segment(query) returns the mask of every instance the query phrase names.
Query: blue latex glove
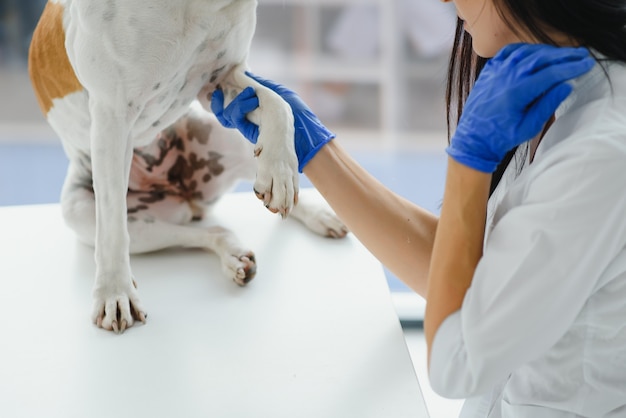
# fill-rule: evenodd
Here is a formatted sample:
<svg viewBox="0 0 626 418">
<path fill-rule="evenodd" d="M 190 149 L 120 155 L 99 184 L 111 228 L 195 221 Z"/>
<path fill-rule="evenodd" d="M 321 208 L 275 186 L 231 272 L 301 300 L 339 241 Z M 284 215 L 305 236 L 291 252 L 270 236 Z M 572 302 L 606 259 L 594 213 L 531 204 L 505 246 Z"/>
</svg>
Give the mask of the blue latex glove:
<svg viewBox="0 0 626 418">
<path fill-rule="evenodd" d="M 245 73 L 262 85 L 274 91 L 289 104 L 293 112 L 295 133 L 294 140 L 299 172 L 302 172 L 303 168 L 324 145 L 335 138 L 335 134 L 328 130 L 296 93 L 283 86 L 272 81 L 261 78 L 251 73 Z M 258 97 L 254 108 L 253 103 L 247 88 L 241 93 L 224 109 L 223 104 L 223 95 L 219 89 L 214 92 L 211 102 L 212 109 L 222 124 L 228 127 L 236 127 L 249 141 L 256 143 L 258 136 L 258 126 L 247 120 L 244 116 L 258 106 Z"/>
<path fill-rule="evenodd" d="M 479 171 L 493 173 L 508 151 L 521 144 L 536 137 L 562 101 L 571 93 L 572 87 L 568 81 L 587 72 L 596 64 L 585 48 L 559 48 L 546 45 L 514 44 L 504 48 L 485 65 L 468 97 L 456 130 L 446 151 L 456 161 Z"/>
<path fill-rule="evenodd" d="M 222 89 L 216 89 L 212 95 L 211 104 L 212 111 L 222 125 L 228 128 L 236 128 L 251 142 L 256 144 L 259 134 L 257 125 L 247 120 L 246 115 L 256 109 L 259 105 L 259 100 L 253 87 L 247 87 L 224 109 L 224 95 Z"/>
</svg>

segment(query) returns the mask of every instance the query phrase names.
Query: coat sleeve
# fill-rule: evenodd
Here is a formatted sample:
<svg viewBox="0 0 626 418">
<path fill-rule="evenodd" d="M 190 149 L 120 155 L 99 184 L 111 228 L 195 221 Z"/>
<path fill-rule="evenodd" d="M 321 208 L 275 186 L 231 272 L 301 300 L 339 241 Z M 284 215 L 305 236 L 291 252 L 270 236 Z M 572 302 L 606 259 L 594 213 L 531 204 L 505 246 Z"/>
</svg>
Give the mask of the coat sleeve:
<svg viewBox="0 0 626 418">
<path fill-rule="evenodd" d="M 604 269 L 626 244 L 626 155 L 622 137 L 610 147 L 612 141 L 603 141 L 603 147 L 590 141 L 568 144 L 567 151 L 559 150 L 528 171 L 528 178 L 511 186 L 522 199 L 497 220 L 485 244 L 484 251 L 460 310 L 448 317 L 437 331 L 431 349 L 429 375 L 433 389 L 444 397 L 463 398 L 484 393 L 506 378 L 518 367 L 544 354 L 565 334 L 594 290 Z"/>
</svg>

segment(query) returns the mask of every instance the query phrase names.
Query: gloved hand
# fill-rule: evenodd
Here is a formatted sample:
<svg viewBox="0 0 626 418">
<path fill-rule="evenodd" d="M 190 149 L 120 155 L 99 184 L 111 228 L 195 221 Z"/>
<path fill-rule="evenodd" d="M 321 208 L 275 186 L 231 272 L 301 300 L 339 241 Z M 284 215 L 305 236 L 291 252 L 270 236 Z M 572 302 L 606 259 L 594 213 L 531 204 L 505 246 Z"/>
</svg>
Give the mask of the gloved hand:
<svg viewBox="0 0 626 418">
<path fill-rule="evenodd" d="M 335 138 L 335 134 L 328 130 L 296 93 L 283 86 L 272 81 L 261 78 L 251 73 L 245 73 L 262 85 L 274 91 L 290 105 L 294 118 L 295 137 L 294 139 L 299 171 L 302 172 L 303 168 L 324 145 Z M 223 93 L 217 89 L 213 94 L 211 102 L 212 110 L 224 126 L 237 128 L 251 143 L 256 143 L 258 136 L 258 126 L 247 120 L 245 115 L 255 109 L 258 105 L 258 99 L 256 95 L 252 96 L 248 90 L 252 88 L 246 88 L 224 109 L 223 104 Z"/>
<path fill-rule="evenodd" d="M 456 130 L 446 151 L 456 161 L 477 170 L 489 173 L 493 173 L 509 150 L 537 136 L 560 104 L 572 92 L 572 87 L 567 81 L 586 73 L 596 64 L 585 48 L 562 48 L 545 45 L 529 44 L 513 44 L 504 48 L 485 65 L 468 97 Z"/>
<path fill-rule="evenodd" d="M 212 111 L 222 125 L 228 128 L 237 128 L 251 143 L 256 144 L 259 134 L 257 125 L 247 120 L 246 115 L 256 109 L 259 105 L 259 100 L 253 87 L 247 87 L 224 109 L 224 95 L 222 89 L 216 89 L 213 93 L 211 103 L 211 107 Z"/>
</svg>

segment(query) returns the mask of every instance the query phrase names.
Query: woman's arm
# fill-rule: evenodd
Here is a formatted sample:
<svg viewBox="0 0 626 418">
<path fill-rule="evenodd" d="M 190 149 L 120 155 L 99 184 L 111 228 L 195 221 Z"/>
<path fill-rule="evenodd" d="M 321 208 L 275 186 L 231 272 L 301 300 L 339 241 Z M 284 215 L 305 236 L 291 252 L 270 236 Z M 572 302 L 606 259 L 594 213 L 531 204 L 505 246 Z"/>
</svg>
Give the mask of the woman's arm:
<svg viewBox="0 0 626 418">
<path fill-rule="evenodd" d="M 491 175 L 465 166 L 449 157 L 444 197 L 439 225 L 434 243 L 428 279 L 428 289 L 424 328 L 429 355 L 435 334 L 442 322 L 451 314 L 460 309 L 482 254 L 487 205 Z"/>
<path fill-rule="evenodd" d="M 437 222 L 436 216 L 392 192 L 378 181 L 353 160 L 335 140 L 325 144 L 304 168 L 304 172 L 350 230 L 384 265 L 411 288 L 422 296 L 426 296 L 427 278 Z"/>
<path fill-rule="evenodd" d="M 419 294 L 426 295 L 429 268 L 437 222 L 436 217 L 388 190 L 365 171 L 341 149 L 334 137 L 296 93 L 272 81 L 247 73 L 249 77 L 280 95 L 292 108 L 295 129 L 294 142 L 299 166 L 350 229 L 378 259 Z M 572 89 L 564 81 L 590 70 L 593 63 L 586 50 L 569 50 L 559 53 L 557 48 L 537 45 L 529 46 L 512 45 L 487 64 L 481 74 L 481 79 L 486 74 L 485 88 L 478 89 L 478 81 L 470 95 L 451 145 L 447 152 L 461 163 L 483 171 L 493 171 L 509 149 L 535 136 L 545 122 Z M 223 97 L 217 89 L 212 98 L 211 108 L 223 125 L 237 127 L 253 144 L 257 141 L 258 129 L 251 128 L 246 113 L 252 109 L 242 106 L 249 98 L 242 92 L 225 109 Z M 504 89 L 492 73 L 498 74 L 517 89 L 515 95 Z M 539 67 L 539 71 L 528 76 L 528 65 L 519 64 L 520 71 L 511 71 L 522 60 L 529 61 Z M 561 67 L 559 72 L 553 72 L 545 60 L 552 60 Z M 480 109 L 475 115 L 467 110 Z M 511 135 L 518 143 L 511 143 Z M 591 61 L 584 62 L 585 57 Z"/>
</svg>

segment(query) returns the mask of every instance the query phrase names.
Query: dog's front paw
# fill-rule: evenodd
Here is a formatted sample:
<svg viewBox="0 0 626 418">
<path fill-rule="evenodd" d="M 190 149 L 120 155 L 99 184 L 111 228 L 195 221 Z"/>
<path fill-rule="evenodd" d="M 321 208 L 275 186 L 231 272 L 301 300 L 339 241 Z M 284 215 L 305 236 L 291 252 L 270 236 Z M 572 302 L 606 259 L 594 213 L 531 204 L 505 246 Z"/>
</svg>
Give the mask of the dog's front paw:
<svg viewBox="0 0 626 418">
<path fill-rule="evenodd" d="M 256 180 L 254 184 L 254 191 L 257 197 L 262 200 L 265 206 L 273 213 L 280 213 L 283 218 L 287 216 L 292 210 L 298 199 L 299 185 L 299 177 L 295 152 L 289 147 L 271 147 L 268 145 L 264 150 L 262 141 L 259 141 L 255 150 L 255 155 L 258 159 L 257 172 Z"/>
<path fill-rule="evenodd" d="M 92 314 L 92 321 L 100 328 L 118 333 L 122 333 L 128 328 L 132 326 L 136 320 L 146 323 L 147 314 L 143 308 L 139 299 L 134 280 L 126 283 L 121 283 L 117 281 L 108 280 L 99 280 L 105 283 L 95 285 L 93 293 L 94 297 L 94 304 Z"/>
<path fill-rule="evenodd" d="M 257 171 L 254 189 L 257 196 L 272 213 L 280 213 L 283 218 L 289 214 L 298 200 L 299 184 L 298 161 L 295 149 L 294 138 L 294 120 L 292 111 L 288 104 L 271 90 L 262 88 L 257 91 L 261 103 L 260 107 L 249 115 L 259 126 L 259 135 L 254 150 L 254 154 L 257 159 Z"/>
</svg>

